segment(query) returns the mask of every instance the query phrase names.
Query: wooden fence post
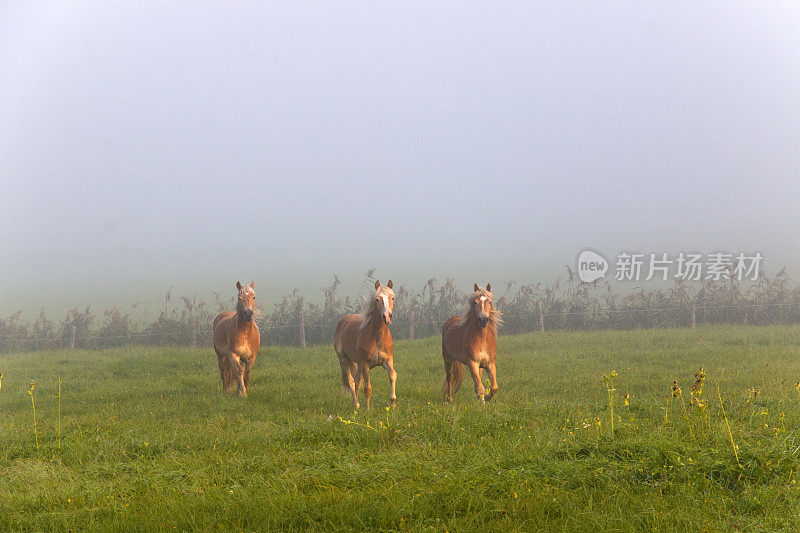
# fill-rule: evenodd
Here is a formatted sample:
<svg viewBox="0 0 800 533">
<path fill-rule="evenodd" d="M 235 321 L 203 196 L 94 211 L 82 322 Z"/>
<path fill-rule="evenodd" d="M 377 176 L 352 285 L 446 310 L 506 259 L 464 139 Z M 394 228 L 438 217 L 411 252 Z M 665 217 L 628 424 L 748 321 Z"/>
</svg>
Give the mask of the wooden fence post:
<svg viewBox="0 0 800 533">
<path fill-rule="evenodd" d="M 696 308 L 694 302 L 691 307 L 690 322 L 690 326 L 691 328 L 695 328 L 696 324 Z"/>
<path fill-rule="evenodd" d="M 301 309 L 299 318 L 300 318 L 299 340 L 299 344 L 301 348 L 306 348 L 305 324 L 304 319 L 304 314 Z"/>
<path fill-rule="evenodd" d="M 70 350 L 75 350 L 76 332 L 77 327 L 73 325 L 71 328 L 70 346 Z"/>
<path fill-rule="evenodd" d="M 544 331 L 543 313 L 542 306 L 542 302 L 538 300 L 537 304 L 538 308 L 538 317 L 540 333 Z"/>
<path fill-rule="evenodd" d="M 412 310 L 410 314 L 410 319 L 408 336 L 409 340 L 414 340 L 415 336 L 414 321 L 414 311 Z"/>
</svg>

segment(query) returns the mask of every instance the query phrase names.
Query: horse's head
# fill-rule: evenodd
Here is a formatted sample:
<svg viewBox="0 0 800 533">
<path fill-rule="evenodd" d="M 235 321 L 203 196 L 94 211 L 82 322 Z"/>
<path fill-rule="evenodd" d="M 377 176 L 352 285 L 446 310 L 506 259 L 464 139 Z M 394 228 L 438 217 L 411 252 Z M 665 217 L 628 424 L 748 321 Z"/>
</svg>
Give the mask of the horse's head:
<svg viewBox="0 0 800 533">
<path fill-rule="evenodd" d="M 475 282 L 474 287 L 474 293 L 471 299 L 471 305 L 477 318 L 478 322 L 481 327 L 485 327 L 488 325 L 491 313 L 493 309 L 493 296 L 491 292 L 491 283 L 487 284 L 486 289 L 481 289 Z"/>
<path fill-rule="evenodd" d="M 250 286 L 244 286 L 239 282 L 237 280 L 236 286 L 238 291 L 237 311 L 241 311 L 242 314 L 249 323 L 253 318 L 255 310 L 255 300 L 256 298 L 254 290 L 254 280 Z"/>
<path fill-rule="evenodd" d="M 376 306 L 384 322 L 387 324 L 391 323 L 392 316 L 395 297 L 393 290 L 392 291 L 393 284 L 391 280 L 389 280 L 386 286 L 382 286 L 379 281 L 376 280 L 375 285 L 375 293 L 374 297 L 376 301 Z"/>
</svg>

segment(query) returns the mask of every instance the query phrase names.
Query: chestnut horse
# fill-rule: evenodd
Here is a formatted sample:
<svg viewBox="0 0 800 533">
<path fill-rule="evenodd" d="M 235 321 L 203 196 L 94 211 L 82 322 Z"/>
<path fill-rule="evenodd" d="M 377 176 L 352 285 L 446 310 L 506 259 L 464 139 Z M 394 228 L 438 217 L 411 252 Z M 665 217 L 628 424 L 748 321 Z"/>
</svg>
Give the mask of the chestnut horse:
<svg viewBox="0 0 800 533">
<path fill-rule="evenodd" d="M 468 368 L 475 385 L 475 390 L 481 404 L 490 400 L 499 388 L 496 379 L 496 346 L 497 328 L 502 323 L 500 311 L 494 308 L 490 283 L 483 290 L 475 283 L 474 293 L 469 300 L 469 311 L 463 316 L 452 316 L 442 327 L 442 354 L 444 361 L 445 376 L 442 393 L 445 401 L 452 402 L 452 397 L 459 389 L 464 378 L 464 365 Z M 491 391 L 487 394 L 482 383 L 483 368 L 487 370 L 491 384 Z"/>
<path fill-rule="evenodd" d="M 255 314 L 255 301 L 254 282 L 249 286 L 242 286 L 237 280 L 238 299 L 235 313 L 227 311 L 218 315 L 213 322 L 213 338 L 214 348 L 217 354 L 224 392 L 232 392 L 236 381 L 238 395 L 245 398 L 249 382 L 250 372 L 254 364 L 260 345 L 260 331 L 253 319 Z"/>
<path fill-rule="evenodd" d="M 390 279 L 386 286 L 381 286 L 379 281 L 375 281 L 375 293 L 365 311 L 359 314 L 349 314 L 340 320 L 334 333 L 334 348 L 340 360 L 342 382 L 352 395 L 354 408 L 359 410 L 358 389 L 363 378 L 367 410 L 370 410 L 370 398 L 372 389 L 370 381 L 370 369 L 379 365 L 387 370 L 390 381 L 390 406 L 394 406 L 396 402 L 395 386 L 397 374 L 393 366 L 393 348 L 392 337 L 389 329 L 395 297 L 392 290 L 393 284 Z"/>
</svg>

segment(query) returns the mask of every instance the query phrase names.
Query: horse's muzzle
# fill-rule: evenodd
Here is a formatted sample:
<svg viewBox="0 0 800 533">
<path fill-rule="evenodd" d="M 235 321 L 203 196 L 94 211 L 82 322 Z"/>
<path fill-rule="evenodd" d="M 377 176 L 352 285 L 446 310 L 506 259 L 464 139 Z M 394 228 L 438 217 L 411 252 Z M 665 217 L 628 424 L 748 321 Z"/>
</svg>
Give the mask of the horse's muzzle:
<svg viewBox="0 0 800 533">
<path fill-rule="evenodd" d="M 485 327 L 487 326 L 489 321 L 489 317 L 487 316 L 479 316 L 478 318 L 478 322 L 481 327 Z"/>
<path fill-rule="evenodd" d="M 245 318 L 248 322 L 252 321 L 253 315 L 253 311 L 251 310 L 247 310 L 244 312 L 244 316 Z"/>
<path fill-rule="evenodd" d="M 393 313 L 384 313 L 382 316 L 385 323 L 387 324 L 391 324 L 392 314 Z"/>
</svg>

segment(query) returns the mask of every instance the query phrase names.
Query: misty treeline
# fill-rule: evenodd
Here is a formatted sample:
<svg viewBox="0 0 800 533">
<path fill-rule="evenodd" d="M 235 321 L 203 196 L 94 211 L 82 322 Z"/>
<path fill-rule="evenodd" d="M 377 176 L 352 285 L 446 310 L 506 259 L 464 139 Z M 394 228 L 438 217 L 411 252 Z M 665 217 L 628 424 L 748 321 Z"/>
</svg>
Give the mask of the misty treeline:
<svg viewBox="0 0 800 533">
<path fill-rule="evenodd" d="M 494 285 L 495 305 L 502 310 L 504 322 L 501 334 L 514 334 L 543 330 L 581 330 L 690 327 L 695 324 L 736 324 L 771 325 L 800 323 L 800 287 L 792 284 L 784 268 L 771 278 L 762 274 L 757 282 L 744 284 L 734 280 L 727 281 L 677 282 L 668 290 L 639 288 L 627 293 L 614 292 L 608 282 L 583 283 L 576 279 L 573 271 L 567 266 L 567 277 L 550 285 L 509 283 L 505 286 Z M 20 311 L 0 318 L 0 352 L 62 348 L 102 348 L 136 344 L 155 345 L 211 346 L 211 322 L 220 311 L 235 309 L 235 296 L 225 300 L 217 294 L 212 302 L 183 296 L 175 300 L 168 291 L 163 307 L 155 319 L 136 320 L 116 307 L 97 314 L 89 307 L 69 310 L 61 320 L 53 321 L 43 311 L 32 321 L 24 321 Z M 346 314 L 362 311 L 375 281 L 370 270 L 365 277 L 360 299 L 342 295 L 338 278 L 322 290 L 322 303 L 314 303 L 294 289 L 268 310 L 260 308 L 257 320 L 262 336 L 262 345 L 289 345 L 330 343 L 338 320 Z M 432 278 L 421 288 L 395 284 L 396 301 L 391 329 L 394 339 L 438 335 L 443 322 L 451 316 L 465 312 L 469 293 L 449 279 L 442 283 Z"/>
</svg>

